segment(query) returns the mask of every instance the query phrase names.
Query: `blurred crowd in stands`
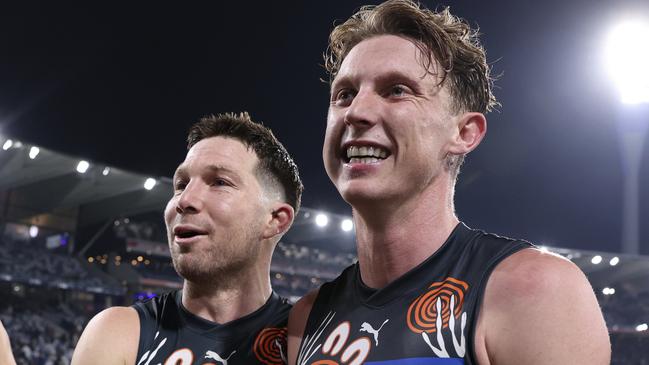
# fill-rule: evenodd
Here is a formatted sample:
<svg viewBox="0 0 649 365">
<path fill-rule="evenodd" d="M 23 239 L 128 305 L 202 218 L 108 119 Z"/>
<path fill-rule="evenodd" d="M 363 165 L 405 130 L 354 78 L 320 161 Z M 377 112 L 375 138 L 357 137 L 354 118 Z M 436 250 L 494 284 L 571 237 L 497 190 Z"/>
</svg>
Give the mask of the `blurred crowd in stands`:
<svg viewBox="0 0 649 365">
<path fill-rule="evenodd" d="M 7 240 L 3 240 L 0 244 L 0 280 L 9 281 L 64 289 L 105 292 L 116 294 L 123 293 L 123 289 L 117 281 L 101 273 L 89 271 L 78 259 L 64 254 L 51 252 L 43 247 Z"/>
<path fill-rule="evenodd" d="M 134 289 L 161 293 L 172 289 L 159 287 L 154 289 L 126 288 L 116 280 L 108 277 L 106 265 L 94 265 L 82 259 L 15 242 L 0 242 L 0 295 L 4 298 L 0 303 L 0 317 L 10 335 L 13 350 L 19 364 L 54 365 L 69 364 L 74 346 L 82 330 L 90 318 L 104 307 L 106 297 L 114 298 L 111 303 L 131 304 Z M 354 263 L 356 259 L 353 254 L 310 248 L 292 244 L 280 243 L 275 251 L 271 271 L 272 287 L 281 295 L 294 301 L 309 291 L 334 278 L 347 266 Z M 646 353 L 649 346 L 649 331 L 638 332 L 634 329 L 639 319 L 649 320 L 649 293 L 638 293 L 631 287 L 617 287 L 614 295 L 597 294 L 611 333 L 613 348 L 613 365 L 624 364 L 649 364 Z M 176 275 L 169 258 L 151 256 L 149 264 L 134 265 L 134 270 L 143 278 L 153 278 L 180 283 L 181 279 Z M 86 301 L 73 300 L 70 293 L 83 293 L 87 296 Z"/>
<path fill-rule="evenodd" d="M 55 293 L 56 289 L 46 289 L 35 295 L 26 295 L 22 297 L 12 296 L 4 290 L 0 293 L 3 297 L 0 307 L 0 318 L 9 333 L 13 352 L 18 365 L 70 365 L 73 350 L 84 326 L 92 313 L 85 312 L 82 308 L 60 298 Z"/>
<path fill-rule="evenodd" d="M 638 324 L 636 319 L 644 318 L 645 322 L 649 322 L 649 292 L 638 293 L 633 287 L 623 285 L 618 287 L 613 295 L 605 295 L 600 292 L 597 293 L 598 301 L 602 309 L 609 328 L 622 330 L 631 328 L 635 328 Z"/>
</svg>

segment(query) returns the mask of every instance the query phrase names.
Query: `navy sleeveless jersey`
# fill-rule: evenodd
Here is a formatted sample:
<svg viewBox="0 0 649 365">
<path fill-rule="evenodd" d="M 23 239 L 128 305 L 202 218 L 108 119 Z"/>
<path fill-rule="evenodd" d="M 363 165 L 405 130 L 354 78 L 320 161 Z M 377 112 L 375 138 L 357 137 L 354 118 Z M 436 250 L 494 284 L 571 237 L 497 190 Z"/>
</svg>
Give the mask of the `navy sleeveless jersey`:
<svg viewBox="0 0 649 365">
<path fill-rule="evenodd" d="M 533 246 L 528 242 L 509 239 L 471 229 L 460 222 L 439 250 L 425 261 L 385 287 L 377 290 L 365 286 L 361 281 L 358 263 L 349 267 L 334 281 L 324 284 L 320 289 L 309 316 L 298 354 L 297 365 L 332 365 L 336 364 L 401 365 L 436 364 L 445 365 L 476 364 L 473 341 L 478 314 L 488 277 L 498 263 L 515 252 Z"/>
<path fill-rule="evenodd" d="M 256 311 L 246 316 L 224 324 L 218 324 L 201 318 L 187 311 L 181 304 L 182 291 L 174 291 L 146 301 L 133 304 L 140 318 L 140 337 L 136 365 L 222 365 L 255 364 L 276 365 L 285 364 L 286 344 L 286 327 L 288 315 L 291 307 L 286 300 L 273 293 L 267 302 Z"/>
</svg>

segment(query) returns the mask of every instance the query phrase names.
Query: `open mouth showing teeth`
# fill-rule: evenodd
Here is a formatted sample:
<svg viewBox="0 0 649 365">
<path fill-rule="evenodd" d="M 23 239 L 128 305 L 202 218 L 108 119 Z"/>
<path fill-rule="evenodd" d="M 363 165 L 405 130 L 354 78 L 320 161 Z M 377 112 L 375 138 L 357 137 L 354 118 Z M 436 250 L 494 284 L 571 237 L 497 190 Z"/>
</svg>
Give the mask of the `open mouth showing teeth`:
<svg viewBox="0 0 649 365">
<path fill-rule="evenodd" d="M 346 151 L 345 162 L 350 163 L 374 163 L 384 159 L 389 155 L 388 151 L 382 148 L 373 146 L 367 147 L 349 146 Z"/>
</svg>

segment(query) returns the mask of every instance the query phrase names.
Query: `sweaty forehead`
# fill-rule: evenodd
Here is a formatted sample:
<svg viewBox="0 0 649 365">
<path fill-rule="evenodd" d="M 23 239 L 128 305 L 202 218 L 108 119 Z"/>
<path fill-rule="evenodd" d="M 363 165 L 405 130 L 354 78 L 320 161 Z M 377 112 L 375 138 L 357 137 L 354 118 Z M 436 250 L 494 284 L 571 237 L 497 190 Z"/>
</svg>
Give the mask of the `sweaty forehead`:
<svg viewBox="0 0 649 365">
<path fill-rule="evenodd" d="M 387 74 L 402 74 L 407 77 L 420 79 L 435 73 L 436 69 L 427 71 L 424 67 L 425 59 L 414 41 L 403 37 L 392 35 L 380 35 L 364 40 L 352 48 L 343 61 L 334 82 L 362 77 L 377 77 Z"/>
<path fill-rule="evenodd" d="M 188 152 L 184 161 L 179 168 L 185 170 L 197 167 L 208 166 L 219 166 L 229 170 L 252 173 L 257 164 L 258 160 L 255 152 L 237 139 L 218 136 L 204 139 L 195 144 Z"/>
</svg>

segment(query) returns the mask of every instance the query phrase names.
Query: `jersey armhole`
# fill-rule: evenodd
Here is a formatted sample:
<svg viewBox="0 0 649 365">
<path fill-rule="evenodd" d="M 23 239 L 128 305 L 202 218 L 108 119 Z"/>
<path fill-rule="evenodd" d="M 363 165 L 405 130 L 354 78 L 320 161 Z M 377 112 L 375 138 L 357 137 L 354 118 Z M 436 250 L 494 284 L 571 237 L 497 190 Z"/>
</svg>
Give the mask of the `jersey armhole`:
<svg viewBox="0 0 649 365">
<path fill-rule="evenodd" d="M 499 254 L 491 260 L 484 271 L 478 286 L 478 290 L 477 294 L 478 298 L 472 314 L 473 319 L 474 317 L 473 323 L 468 330 L 468 335 L 470 340 L 468 340 L 468 353 L 470 357 L 470 361 L 477 364 L 477 356 L 475 350 L 475 337 L 480 314 L 481 307 L 484 300 L 484 295 L 489 278 L 495 269 L 503 260 L 520 251 L 526 249 L 534 248 L 534 245 L 526 241 L 515 241 L 512 245 L 507 247 Z"/>
<path fill-rule="evenodd" d="M 145 304 L 140 302 L 132 306 L 136 311 L 138 315 L 139 319 L 140 333 L 138 344 L 138 348 L 136 357 L 136 361 L 139 361 L 140 356 L 143 354 L 144 350 L 151 347 L 155 338 L 156 323 L 156 319 L 151 314 Z"/>
</svg>

